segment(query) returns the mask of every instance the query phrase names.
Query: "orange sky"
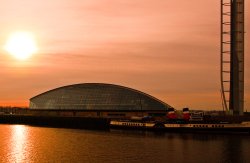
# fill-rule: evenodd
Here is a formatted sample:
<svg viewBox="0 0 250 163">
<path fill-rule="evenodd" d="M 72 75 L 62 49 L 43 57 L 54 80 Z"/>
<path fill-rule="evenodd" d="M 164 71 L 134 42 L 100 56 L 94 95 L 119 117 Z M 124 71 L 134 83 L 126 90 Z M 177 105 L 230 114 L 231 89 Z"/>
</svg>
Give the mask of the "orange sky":
<svg viewBox="0 0 250 163">
<path fill-rule="evenodd" d="M 162 100 L 178 109 L 187 106 L 193 109 L 221 109 L 219 67 L 220 60 L 219 47 L 220 41 L 219 37 L 220 31 L 220 0 L 214 0 L 181 0 L 177 1 L 171 0 L 89 0 L 82 1 L 72 0 L 44 0 L 40 1 L 28 0 L 0 0 L 0 22 L 1 26 L 0 33 L 0 86 L 0 105 L 16 105 L 21 106 L 28 105 L 29 98 L 53 88 L 70 84 L 90 82 L 112 83 L 129 87 L 140 90 Z M 22 30 L 33 32 L 38 42 L 39 52 L 26 61 L 18 61 L 3 50 L 4 45 L 9 34 Z M 246 30 L 245 73 L 245 108 L 250 110 L 250 76 L 249 37 L 250 25 L 247 21 L 245 26 Z M 250 19 L 250 4 L 246 0 L 246 20 Z"/>
</svg>

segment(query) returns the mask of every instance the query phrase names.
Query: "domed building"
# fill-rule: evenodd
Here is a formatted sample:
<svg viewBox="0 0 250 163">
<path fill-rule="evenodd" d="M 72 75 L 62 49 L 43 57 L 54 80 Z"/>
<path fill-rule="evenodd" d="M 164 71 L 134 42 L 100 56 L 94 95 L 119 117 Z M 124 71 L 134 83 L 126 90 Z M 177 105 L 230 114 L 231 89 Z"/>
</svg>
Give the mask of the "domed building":
<svg viewBox="0 0 250 163">
<path fill-rule="evenodd" d="M 40 110 L 47 111 L 51 113 L 52 111 L 56 114 L 61 114 L 77 116 L 100 116 L 104 117 L 109 116 L 115 116 L 119 117 L 130 116 L 136 116 L 159 115 L 166 115 L 167 109 L 172 107 L 154 97 L 147 94 L 134 89 L 122 86 L 112 84 L 96 83 L 85 83 L 83 84 L 78 84 L 65 86 L 61 87 L 45 92 L 34 97 L 30 99 L 30 110 Z"/>
</svg>

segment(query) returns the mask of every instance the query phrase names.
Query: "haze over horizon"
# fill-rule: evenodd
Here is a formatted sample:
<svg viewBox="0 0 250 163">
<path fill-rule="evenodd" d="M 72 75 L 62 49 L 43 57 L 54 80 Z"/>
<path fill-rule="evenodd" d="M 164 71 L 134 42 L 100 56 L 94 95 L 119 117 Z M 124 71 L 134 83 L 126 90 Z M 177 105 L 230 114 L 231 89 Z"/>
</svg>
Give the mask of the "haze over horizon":
<svg viewBox="0 0 250 163">
<path fill-rule="evenodd" d="M 51 1 L 47 0 L 39 1 L 26 0 L 22 1 L 14 0 L 1 0 L 0 13 L 0 22 L 1 26 L 0 35 L 0 71 L 1 79 L 0 106 L 27 106 L 31 97 L 57 87 L 79 83 L 110 83 L 133 88 L 142 91 L 159 99 L 178 109 L 184 107 L 188 107 L 192 109 L 204 109 L 208 110 L 221 109 L 220 82 L 220 1 L 216 0 L 203 1 L 195 0 L 186 1 L 182 0 L 178 1 L 168 0 L 164 1 L 158 0 L 89 0 L 83 1 L 55 0 Z M 17 60 L 7 53 L 3 48 L 9 35 L 16 31 L 28 31 L 34 34 L 38 47 L 38 52 L 26 60 L 21 61 Z M 245 1 L 245 87 L 245 109 L 250 110 L 250 59 L 249 55 L 250 7 L 249 1 Z"/>
</svg>

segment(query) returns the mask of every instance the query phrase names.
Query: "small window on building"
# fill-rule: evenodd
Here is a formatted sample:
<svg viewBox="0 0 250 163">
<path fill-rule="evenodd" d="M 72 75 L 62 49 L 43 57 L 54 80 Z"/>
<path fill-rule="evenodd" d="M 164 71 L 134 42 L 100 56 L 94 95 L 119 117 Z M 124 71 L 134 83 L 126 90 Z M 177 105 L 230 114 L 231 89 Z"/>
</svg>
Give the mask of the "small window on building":
<svg viewBox="0 0 250 163">
<path fill-rule="evenodd" d="M 127 114 L 121 113 L 108 113 L 108 116 L 112 116 L 115 117 L 113 116 L 118 117 L 123 117 Z"/>
</svg>

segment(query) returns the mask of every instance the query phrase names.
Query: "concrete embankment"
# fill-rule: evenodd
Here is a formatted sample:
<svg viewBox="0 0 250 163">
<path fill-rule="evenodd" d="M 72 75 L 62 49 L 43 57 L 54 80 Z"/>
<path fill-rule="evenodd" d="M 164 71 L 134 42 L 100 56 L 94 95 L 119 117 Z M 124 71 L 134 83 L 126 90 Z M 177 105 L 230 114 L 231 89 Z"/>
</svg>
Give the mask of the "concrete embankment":
<svg viewBox="0 0 250 163">
<path fill-rule="evenodd" d="M 70 128 L 76 128 L 95 129 L 108 129 L 110 120 L 106 118 L 85 117 L 70 117 L 50 116 L 41 116 L 21 115 L 0 115 L 0 124 L 21 124 L 37 126 L 55 127 Z"/>
</svg>

